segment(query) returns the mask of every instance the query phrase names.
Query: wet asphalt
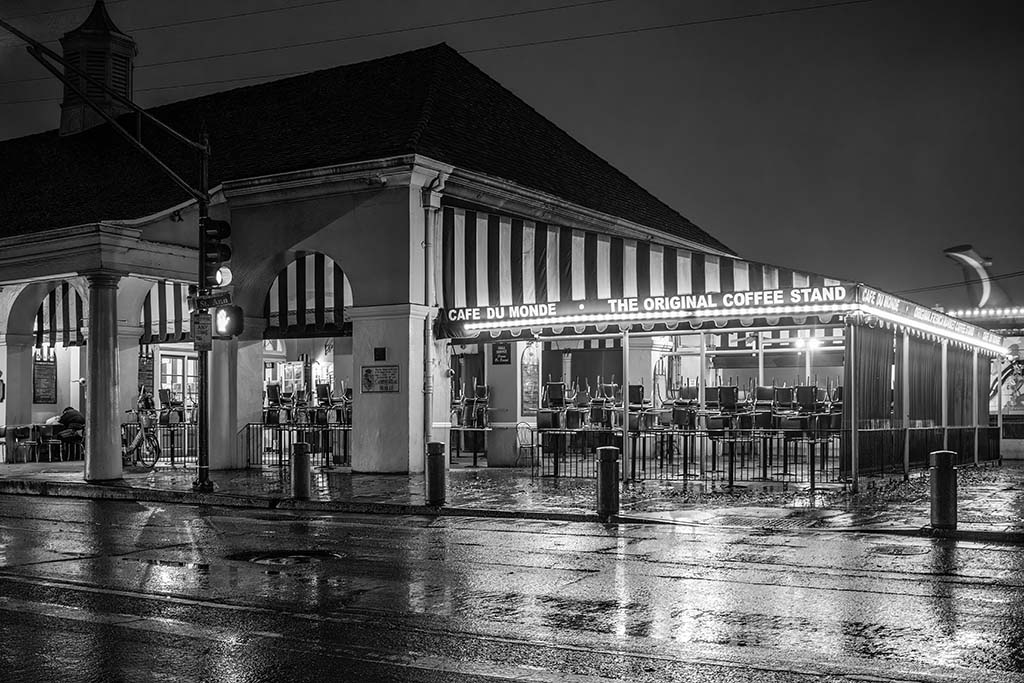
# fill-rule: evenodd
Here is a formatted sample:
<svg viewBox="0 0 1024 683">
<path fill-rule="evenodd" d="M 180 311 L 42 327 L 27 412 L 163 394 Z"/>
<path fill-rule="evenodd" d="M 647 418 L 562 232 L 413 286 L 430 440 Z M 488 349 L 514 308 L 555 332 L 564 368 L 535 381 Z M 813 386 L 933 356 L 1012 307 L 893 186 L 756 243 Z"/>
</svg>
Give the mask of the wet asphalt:
<svg viewBox="0 0 1024 683">
<path fill-rule="evenodd" d="M 1017 545 L 804 528 L 592 522 L 404 515 L 365 515 L 28 496 L 0 496 L 0 649 L 5 681 L 290 681 L 337 680 L 382 681 L 1006 681 L 1024 680 L 1024 554 Z"/>
</svg>

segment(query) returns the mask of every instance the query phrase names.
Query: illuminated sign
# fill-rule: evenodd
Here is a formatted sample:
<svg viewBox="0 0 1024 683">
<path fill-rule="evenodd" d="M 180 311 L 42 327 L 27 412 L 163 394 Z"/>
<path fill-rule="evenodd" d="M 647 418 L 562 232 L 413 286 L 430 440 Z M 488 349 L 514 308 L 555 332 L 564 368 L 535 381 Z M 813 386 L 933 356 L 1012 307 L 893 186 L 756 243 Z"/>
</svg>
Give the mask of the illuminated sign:
<svg viewBox="0 0 1024 683">
<path fill-rule="evenodd" d="M 715 311 L 717 315 L 758 315 L 773 314 L 772 308 L 780 308 L 775 313 L 817 312 L 781 310 L 789 307 L 853 302 L 853 292 L 844 285 L 833 286 L 747 291 L 618 298 L 580 301 L 448 309 L 445 314 L 448 321 L 472 323 L 504 321 L 510 324 L 543 324 L 549 319 L 573 318 L 564 322 L 594 322 L 599 320 L 626 319 L 632 314 L 645 314 L 644 319 L 658 318 L 660 313 L 665 313 L 667 318 L 680 317 L 672 314 Z"/>
<path fill-rule="evenodd" d="M 864 306 L 863 313 L 874 314 L 886 319 L 938 335 L 947 336 L 969 344 L 972 340 L 978 340 L 987 348 L 991 346 L 1001 347 L 1002 338 L 992 332 L 934 310 L 899 298 L 866 286 L 860 286 L 860 301 Z"/>
</svg>

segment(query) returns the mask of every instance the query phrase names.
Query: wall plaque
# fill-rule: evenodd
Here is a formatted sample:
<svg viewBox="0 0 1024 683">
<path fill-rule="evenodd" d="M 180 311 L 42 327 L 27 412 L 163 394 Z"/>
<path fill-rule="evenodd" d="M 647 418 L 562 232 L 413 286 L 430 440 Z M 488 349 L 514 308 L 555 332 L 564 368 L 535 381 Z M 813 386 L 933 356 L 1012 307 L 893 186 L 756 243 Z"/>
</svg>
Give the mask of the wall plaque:
<svg viewBox="0 0 1024 683">
<path fill-rule="evenodd" d="M 55 359 L 44 359 L 36 358 L 33 363 L 33 403 L 42 404 L 57 404 L 57 372 Z"/>
<path fill-rule="evenodd" d="M 511 342 L 496 342 L 492 344 L 492 365 L 511 365 Z"/>
<path fill-rule="evenodd" d="M 369 393 L 400 392 L 399 379 L 399 365 L 387 365 L 385 366 L 361 366 L 361 393 Z"/>
</svg>

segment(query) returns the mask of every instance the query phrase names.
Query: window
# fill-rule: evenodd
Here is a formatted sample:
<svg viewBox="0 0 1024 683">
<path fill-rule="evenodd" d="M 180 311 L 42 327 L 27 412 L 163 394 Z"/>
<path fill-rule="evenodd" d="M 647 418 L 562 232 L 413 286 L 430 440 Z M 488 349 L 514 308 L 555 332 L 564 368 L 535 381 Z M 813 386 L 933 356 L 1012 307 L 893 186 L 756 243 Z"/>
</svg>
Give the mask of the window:
<svg viewBox="0 0 1024 683">
<path fill-rule="evenodd" d="M 179 401 L 184 401 L 186 405 L 193 405 L 196 401 L 198 389 L 197 357 L 191 356 L 162 354 L 160 362 L 160 388 L 170 390 L 172 400 Z"/>
</svg>

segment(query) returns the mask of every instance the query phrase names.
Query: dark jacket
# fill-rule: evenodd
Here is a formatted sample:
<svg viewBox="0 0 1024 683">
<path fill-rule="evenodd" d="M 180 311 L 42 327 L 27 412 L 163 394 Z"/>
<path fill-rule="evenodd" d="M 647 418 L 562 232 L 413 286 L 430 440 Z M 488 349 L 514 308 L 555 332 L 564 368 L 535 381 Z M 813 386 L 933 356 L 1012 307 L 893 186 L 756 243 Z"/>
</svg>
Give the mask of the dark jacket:
<svg viewBox="0 0 1024 683">
<path fill-rule="evenodd" d="M 85 423 L 85 419 L 83 414 L 74 408 L 66 409 L 60 416 L 59 419 L 60 424 L 65 428 L 76 427 L 84 427 Z"/>
</svg>

